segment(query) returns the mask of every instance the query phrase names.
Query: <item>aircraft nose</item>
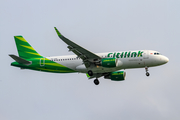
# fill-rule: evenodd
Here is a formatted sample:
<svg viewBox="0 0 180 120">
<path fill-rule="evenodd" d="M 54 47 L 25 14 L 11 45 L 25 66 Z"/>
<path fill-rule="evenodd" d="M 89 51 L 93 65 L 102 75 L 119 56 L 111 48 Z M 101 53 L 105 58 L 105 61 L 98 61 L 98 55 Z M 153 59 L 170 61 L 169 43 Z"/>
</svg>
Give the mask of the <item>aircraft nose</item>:
<svg viewBox="0 0 180 120">
<path fill-rule="evenodd" d="M 166 64 L 169 60 L 168 58 L 164 56 L 163 60 Z"/>
</svg>

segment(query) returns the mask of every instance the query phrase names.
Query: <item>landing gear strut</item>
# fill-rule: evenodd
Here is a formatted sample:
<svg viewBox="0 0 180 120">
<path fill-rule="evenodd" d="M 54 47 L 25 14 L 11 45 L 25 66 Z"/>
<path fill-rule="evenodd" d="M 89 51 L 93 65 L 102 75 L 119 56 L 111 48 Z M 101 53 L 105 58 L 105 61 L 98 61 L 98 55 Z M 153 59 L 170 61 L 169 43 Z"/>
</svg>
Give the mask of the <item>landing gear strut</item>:
<svg viewBox="0 0 180 120">
<path fill-rule="evenodd" d="M 145 67 L 146 75 L 147 76 L 151 75 L 150 74 L 148 71 L 148 67 Z"/>
<path fill-rule="evenodd" d="M 95 79 L 94 82 L 95 85 L 99 85 L 99 80 L 97 79 Z"/>
<path fill-rule="evenodd" d="M 92 70 L 89 70 L 88 72 L 89 76 L 93 76 L 93 74 Z"/>
</svg>

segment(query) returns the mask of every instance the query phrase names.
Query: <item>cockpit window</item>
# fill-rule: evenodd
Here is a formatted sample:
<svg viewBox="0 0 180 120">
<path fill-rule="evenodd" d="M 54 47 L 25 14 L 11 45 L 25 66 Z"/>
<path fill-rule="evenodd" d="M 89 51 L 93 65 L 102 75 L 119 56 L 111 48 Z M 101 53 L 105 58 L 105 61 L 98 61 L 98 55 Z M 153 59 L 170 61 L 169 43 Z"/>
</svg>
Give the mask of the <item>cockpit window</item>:
<svg viewBox="0 0 180 120">
<path fill-rule="evenodd" d="M 154 55 L 160 55 L 160 53 L 154 53 Z"/>
</svg>

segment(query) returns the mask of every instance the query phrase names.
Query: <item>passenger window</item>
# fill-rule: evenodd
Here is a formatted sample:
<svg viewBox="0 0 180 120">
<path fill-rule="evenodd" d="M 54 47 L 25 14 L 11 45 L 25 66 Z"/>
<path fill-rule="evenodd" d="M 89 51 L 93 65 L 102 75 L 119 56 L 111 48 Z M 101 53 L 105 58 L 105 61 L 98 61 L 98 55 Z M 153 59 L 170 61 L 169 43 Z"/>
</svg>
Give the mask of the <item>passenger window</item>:
<svg viewBox="0 0 180 120">
<path fill-rule="evenodd" d="M 156 53 L 153 54 L 156 55 Z"/>
</svg>

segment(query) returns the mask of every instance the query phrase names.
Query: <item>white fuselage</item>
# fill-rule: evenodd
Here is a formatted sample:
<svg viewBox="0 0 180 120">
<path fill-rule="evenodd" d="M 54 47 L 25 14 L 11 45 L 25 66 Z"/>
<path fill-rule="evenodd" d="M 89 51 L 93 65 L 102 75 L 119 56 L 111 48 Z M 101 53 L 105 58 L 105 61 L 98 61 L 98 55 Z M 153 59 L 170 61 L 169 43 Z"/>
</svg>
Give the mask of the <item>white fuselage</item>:
<svg viewBox="0 0 180 120">
<path fill-rule="evenodd" d="M 78 72 L 87 73 L 87 72 L 89 69 L 93 70 L 94 73 L 100 73 L 111 72 L 123 69 L 138 68 L 150 67 L 157 66 L 167 63 L 169 60 L 168 58 L 160 54 L 159 53 L 159 52 L 151 50 L 141 50 L 139 51 L 143 51 L 141 56 L 135 55 L 133 55 L 133 53 L 137 53 L 138 55 L 139 50 L 135 51 L 130 51 L 128 56 L 128 52 L 123 51 L 102 53 L 95 53 L 102 58 L 117 58 L 121 63 L 122 64 L 118 67 L 109 68 L 100 66 L 98 66 L 91 68 L 86 68 L 82 60 L 75 55 L 62 56 L 46 57 L 49 59 L 60 64 Z M 126 55 L 124 54 L 127 53 Z"/>
</svg>

